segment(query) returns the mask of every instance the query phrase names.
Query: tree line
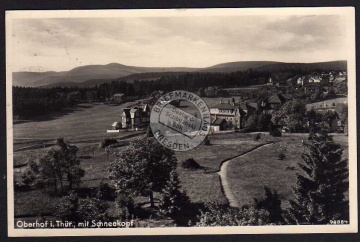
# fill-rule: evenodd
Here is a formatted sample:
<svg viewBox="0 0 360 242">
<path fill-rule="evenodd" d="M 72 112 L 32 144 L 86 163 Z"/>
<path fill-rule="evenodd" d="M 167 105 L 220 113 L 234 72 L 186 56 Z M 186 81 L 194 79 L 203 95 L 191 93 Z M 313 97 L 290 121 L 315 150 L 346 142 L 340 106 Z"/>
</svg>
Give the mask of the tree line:
<svg viewBox="0 0 360 242">
<path fill-rule="evenodd" d="M 76 91 L 80 92 L 80 101 L 86 101 L 86 92 L 91 91 L 95 93 L 97 101 L 105 101 L 111 98 L 117 93 L 123 93 L 128 97 L 141 97 L 148 96 L 155 91 L 161 90 L 164 91 L 169 91 L 178 89 L 192 91 L 196 91 L 200 88 L 212 86 L 224 87 L 239 86 L 244 86 L 260 84 L 264 84 L 270 75 L 270 72 L 261 72 L 249 70 L 245 72 L 219 73 L 167 73 L 149 80 L 136 79 L 130 82 L 121 78 L 115 79 L 111 82 L 102 83 L 93 87 L 73 87 L 69 88 L 65 87 L 41 88 L 19 87 L 17 86 L 13 87 L 13 114 L 22 118 L 29 118 L 70 107 L 76 106 L 76 101 L 68 97 L 69 93 Z"/>
<path fill-rule="evenodd" d="M 76 101 L 68 97 L 69 93 L 76 91 L 80 92 L 80 101 L 87 101 L 86 95 L 88 91 L 95 93 L 96 101 L 104 101 L 109 100 L 117 93 L 123 93 L 126 97 L 131 98 L 146 97 L 159 90 L 166 92 L 176 90 L 183 90 L 196 92 L 201 94 L 205 88 L 212 87 L 216 87 L 219 91 L 218 96 L 226 96 L 226 93 L 220 93 L 220 91 L 225 92 L 222 88 L 237 87 L 244 87 L 252 85 L 258 85 L 267 83 L 270 77 L 275 81 L 284 81 L 291 77 L 307 73 L 300 70 L 295 70 L 283 72 L 279 72 L 259 71 L 250 69 L 246 71 L 239 71 L 227 73 L 219 72 L 212 73 L 204 72 L 196 72 L 182 73 L 177 72 L 157 73 L 145 75 L 133 76 L 131 80 L 123 77 L 112 80 L 111 82 L 107 80 L 103 83 L 92 87 L 71 87 L 35 88 L 13 87 L 13 111 L 14 115 L 24 118 L 29 118 L 70 107 L 76 106 Z M 310 94 L 305 95 L 302 88 L 295 89 L 290 87 L 285 91 L 288 93 L 293 93 L 296 97 L 304 99 L 308 98 L 307 102 L 318 100 L 320 93 Z M 259 101 L 263 95 L 268 96 L 272 94 L 264 90 L 260 90 L 251 94 L 248 98 L 257 98 Z M 311 95 L 315 96 L 310 98 Z"/>
<path fill-rule="evenodd" d="M 76 103 L 74 100 L 67 98 L 67 94 L 73 91 L 77 91 L 77 88 L 57 88 L 45 89 L 41 88 L 19 87 L 15 86 L 13 89 L 13 115 L 22 118 L 30 118 L 60 110 L 73 107 Z"/>
</svg>

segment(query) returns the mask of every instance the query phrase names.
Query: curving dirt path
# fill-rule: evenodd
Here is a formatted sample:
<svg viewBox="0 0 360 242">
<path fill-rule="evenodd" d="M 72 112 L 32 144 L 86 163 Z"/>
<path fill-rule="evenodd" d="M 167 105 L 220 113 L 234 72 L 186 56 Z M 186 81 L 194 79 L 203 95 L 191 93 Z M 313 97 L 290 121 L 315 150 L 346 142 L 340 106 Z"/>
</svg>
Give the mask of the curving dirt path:
<svg viewBox="0 0 360 242">
<path fill-rule="evenodd" d="M 240 206 L 233 193 L 231 190 L 227 177 L 227 170 L 229 162 L 236 158 L 246 155 L 254 151 L 263 147 L 269 146 L 275 143 L 273 142 L 269 143 L 268 143 L 260 145 L 240 155 L 233 157 L 230 158 L 223 161 L 222 162 L 220 167 L 220 171 L 218 172 L 220 179 L 221 186 L 225 196 L 229 203 L 230 207 L 240 207 Z"/>
</svg>

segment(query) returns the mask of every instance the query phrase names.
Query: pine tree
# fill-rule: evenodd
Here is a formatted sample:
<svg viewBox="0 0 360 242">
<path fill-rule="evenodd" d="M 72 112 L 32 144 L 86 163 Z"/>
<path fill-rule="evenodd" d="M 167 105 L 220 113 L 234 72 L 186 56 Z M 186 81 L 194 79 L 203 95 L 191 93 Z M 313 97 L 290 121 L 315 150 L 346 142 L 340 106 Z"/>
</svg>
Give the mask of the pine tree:
<svg viewBox="0 0 360 242">
<path fill-rule="evenodd" d="M 264 188 L 265 192 L 265 198 L 261 198 L 259 199 L 255 198 L 254 200 L 255 204 L 254 208 L 259 210 L 263 209 L 269 213 L 269 222 L 275 224 L 282 224 L 284 223 L 284 219 L 282 215 L 283 212 L 281 208 L 281 201 L 278 194 L 276 190 L 271 191 L 271 189 L 265 186 Z"/>
<path fill-rule="evenodd" d="M 180 183 L 177 172 L 174 169 L 170 174 L 170 178 L 168 182 L 164 188 L 163 191 L 162 199 L 159 206 L 159 211 L 161 214 L 170 216 L 177 215 L 190 203 L 189 197 L 185 194 L 187 193 L 181 191 L 180 188 L 181 188 Z"/>
<path fill-rule="evenodd" d="M 300 167 L 303 171 L 305 175 L 297 174 L 297 186 L 293 188 L 296 198 L 295 200 L 290 200 L 290 206 L 287 219 L 289 223 L 295 224 L 326 224 L 335 219 L 348 219 L 349 213 L 348 201 L 345 198 L 345 194 L 348 190 L 349 186 L 348 181 L 348 170 L 347 159 L 342 159 L 342 150 L 338 144 L 334 143 L 331 137 L 323 133 L 321 134 L 316 134 L 311 142 L 306 145 L 308 152 L 302 155 L 303 162 L 298 163 Z"/>
<path fill-rule="evenodd" d="M 147 131 L 145 135 L 145 137 L 151 138 L 149 137 L 154 137 L 154 135 L 150 126 L 150 124 L 147 129 Z"/>
</svg>

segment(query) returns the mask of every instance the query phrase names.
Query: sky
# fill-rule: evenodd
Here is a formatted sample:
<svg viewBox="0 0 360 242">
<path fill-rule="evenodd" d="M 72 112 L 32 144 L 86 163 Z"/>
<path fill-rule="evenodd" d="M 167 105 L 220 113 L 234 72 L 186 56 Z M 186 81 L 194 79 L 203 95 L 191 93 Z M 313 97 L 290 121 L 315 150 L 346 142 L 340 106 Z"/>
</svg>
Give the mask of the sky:
<svg viewBox="0 0 360 242">
<path fill-rule="evenodd" d="M 223 16 L 151 17 L 99 18 L 58 18 L 36 19 L 15 19 L 12 23 L 12 53 L 14 71 L 66 71 L 81 65 L 117 63 L 133 66 L 158 67 L 207 67 L 221 63 L 237 61 L 271 61 L 294 62 L 314 62 L 338 60 L 346 59 L 345 29 L 346 23 L 345 17 L 338 15 L 326 15 L 256 16 Z"/>
</svg>

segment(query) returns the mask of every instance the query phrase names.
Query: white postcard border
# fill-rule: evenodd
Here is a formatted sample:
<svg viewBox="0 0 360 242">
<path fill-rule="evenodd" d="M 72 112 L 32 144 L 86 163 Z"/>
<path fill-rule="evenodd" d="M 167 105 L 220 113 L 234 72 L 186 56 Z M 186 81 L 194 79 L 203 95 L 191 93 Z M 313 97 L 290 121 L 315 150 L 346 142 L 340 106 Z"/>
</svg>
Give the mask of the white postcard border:
<svg viewBox="0 0 360 242">
<path fill-rule="evenodd" d="M 103 235 L 107 236 L 114 235 L 183 235 L 216 234 L 273 234 L 286 233 L 290 234 L 303 233 L 354 233 L 358 231 L 357 202 L 357 160 L 356 93 L 355 36 L 355 7 L 324 7 L 322 8 L 259 8 L 237 9 L 180 9 L 162 10 L 158 9 L 152 10 L 36 10 L 6 11 L 6 84 L 7 138 L 7 178 L 8 186 L 7 190 L 8 200 L 8 236 L 13 237 L 50 236 L 84 236 Z M 114 229 L 110 228 L 92 229 L 14 229 L 14 197 L 13 174 L 13 135 L 12 94 L 12 56 L 11 58 L 12 43 L 11 39 L 12 35 L 12 20 L 22 18 L 90 18 L 129 17 L 144 17 L 177 16 L 181 17 L 190 16 L 202 16 L 215 15 L 219 16 L 240 15 L 277 15 L 281 16 L 288 15 L 329 15 L 333 14 L 346 16 L 348 36 L 347 40 L 348 46 L 348 94 L 349 116 L 349 189 L 350 223 L 346 225 L 295 225 L 261 226 L 215 227 L 192 227 L 142 228 L 120 228 Z"/>
</svg>

